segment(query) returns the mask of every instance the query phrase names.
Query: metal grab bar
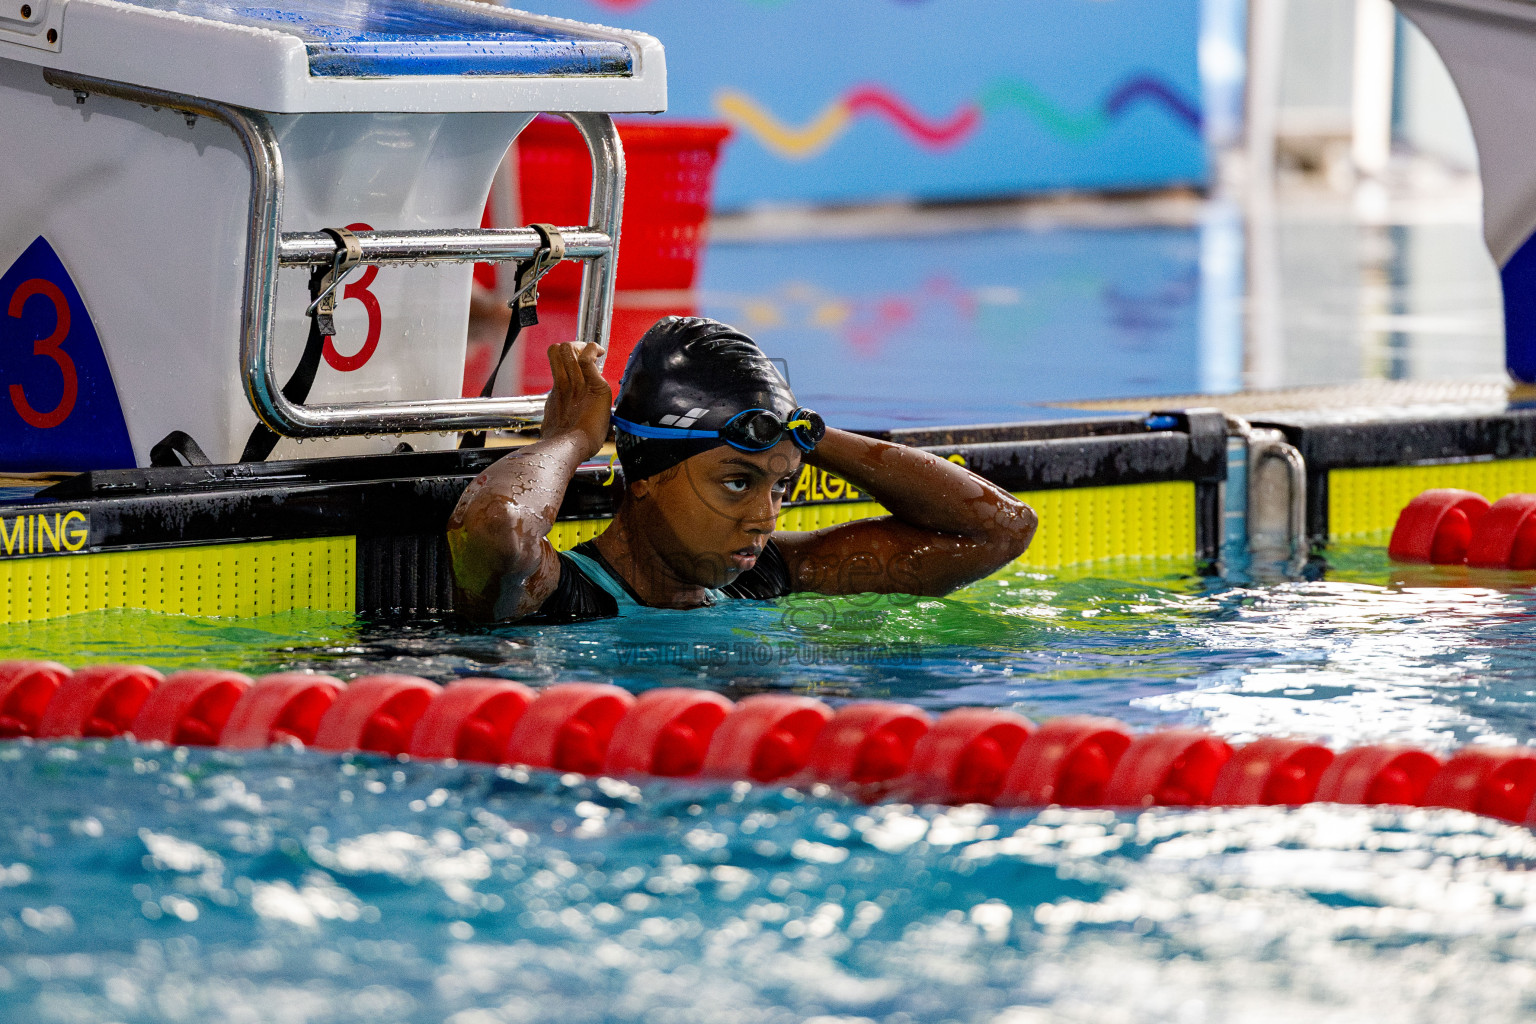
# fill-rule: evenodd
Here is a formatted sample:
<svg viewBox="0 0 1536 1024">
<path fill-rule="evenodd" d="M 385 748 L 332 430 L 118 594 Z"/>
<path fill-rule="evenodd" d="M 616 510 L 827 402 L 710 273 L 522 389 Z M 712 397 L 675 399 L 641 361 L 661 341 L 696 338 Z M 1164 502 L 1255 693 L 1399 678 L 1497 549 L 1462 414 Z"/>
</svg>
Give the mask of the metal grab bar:
<svg viewBox="0 0 1536 1024">
<path fill-rule="evenodd" d="M 1253 551 L 1279 553 L 1275 561 L 1285 561 L 1292 572 L 1299 571 L 1307 557 L 1306 514 L 1306 466 L 1298 449 L 1286 442 L 1281 432 L 1256 430 L 1250 451 L 1250 546 Z M 1280 466 L 1279 479 L 1265 467 L 1276 463 Z M 1276 489 L 1282 490 L 1286 498 L 1277 501 L 1272 495 Z"/>
<path fill-rule="evenodd" d="M 1255 564 L 1283 563 L 1287 573 L 1297 573 L 1305 565 L 1308 553 L 1306 529 L 1306 466 L 1302 455 L 1279 430 L 1253 427 L 1240 417 L 1228 417 L 1228 429 L 1231 434 L 1241 438 L 1246 449 L 1245 497 L 1243 511 L 1247 550 Z"/>
<path fill-rule="evenodd" d="M 307 264 L 311 234 L 280 235 L 284 175 L 280 148 L 268 120 L 258 112 L 196 97 L 47 69 L 43 72 L 47 84 L 75 92 L 79 99 L 94 93 L 211 118 L 229 127 L 242 142 L 251 170 L 240 352 L 244 391 L 258 417 L 279 434 L 296 438 L 494 429 L 541 418 L 545 396 L 306 405 L 292 402 L 283 395 L 273 362 L 278 266 Z M 588 148 L 594 170 L 588 225 L 583 242 L 586 252 L 567 252 L 586 261 L 578 307 L 577 340 L 607 345 L 614 293 L 618 235 L 623 208 L 625 164 L 622 146 L 610 116 L 600 113 L 558 113 L 574 124 Z M 517 231 L 465 230 L 461 232 L 369 232 L 382 246 L 421 236 L 441 241 L 428 244 L 429 256 L 369 255 L 365 244 L 365 262 L 471 262 L 516 259 L 524 241 Z M 466 255 L 485 243 L 503 247 L 504 254 Z M 335 243 L 321 234 L 331 252 Z"/>
<path fill-rule="evenodd" d="M 360 231 L 355 234 L 362 247 L 361 263 L 418 263 L 423 264 L 504 261 L 532 258 L 542 244 L 539 234 L 530 228 L 450 231 L 427 230 L 394 232 Z M 336 250 L 336 241 L 324 232 L 282 234 L 279 250 L 279 265 L 285 267 L 329 265 Z M 606 256 L 612 251 L 612 239 L 607 233 L 584 227 L 559 227 L 567 259 L 590 259 Z"/>
</svg>

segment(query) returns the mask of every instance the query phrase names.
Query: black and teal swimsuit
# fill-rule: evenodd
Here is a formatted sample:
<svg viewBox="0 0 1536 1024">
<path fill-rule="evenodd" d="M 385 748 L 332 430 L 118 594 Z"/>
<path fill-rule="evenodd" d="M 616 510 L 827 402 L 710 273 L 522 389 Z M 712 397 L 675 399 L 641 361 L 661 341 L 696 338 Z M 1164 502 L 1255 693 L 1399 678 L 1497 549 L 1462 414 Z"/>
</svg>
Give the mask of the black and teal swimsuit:
<svg viewBox="0 0 1536 1024">
<path fill-rule="evenodd" d="M 647 606 L 603 557 L 593 541 L 587 541 L 566 552 L 560 553 L 561 573 L 557 588 L 525 622 L 567 622 L 618 616 Z M 782 553 L 770 539 L 753 567 L 725 587 L 707 592 L 712 603 L 729 599 L 767 600 L 783 596 L 792 591 L 790 574 Z"/>
</svg>

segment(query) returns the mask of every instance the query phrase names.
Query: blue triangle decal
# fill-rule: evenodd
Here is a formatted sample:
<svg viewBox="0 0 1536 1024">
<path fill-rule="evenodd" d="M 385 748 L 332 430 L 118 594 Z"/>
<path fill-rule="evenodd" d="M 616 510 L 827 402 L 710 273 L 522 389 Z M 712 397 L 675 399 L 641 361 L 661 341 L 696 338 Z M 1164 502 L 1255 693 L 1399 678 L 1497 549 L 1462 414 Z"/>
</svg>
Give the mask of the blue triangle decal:
<svg viewBox="0 0 1536 1024">
<path fill-rule="evenodd" d="M 0 278 L 0 470 L 23 472 L 58 470 L 72 471 L 130 467 L 136 464 L 116 388 L 98 336 L 79 293 L 53 248 L 40 235 Z"/>
</svg>

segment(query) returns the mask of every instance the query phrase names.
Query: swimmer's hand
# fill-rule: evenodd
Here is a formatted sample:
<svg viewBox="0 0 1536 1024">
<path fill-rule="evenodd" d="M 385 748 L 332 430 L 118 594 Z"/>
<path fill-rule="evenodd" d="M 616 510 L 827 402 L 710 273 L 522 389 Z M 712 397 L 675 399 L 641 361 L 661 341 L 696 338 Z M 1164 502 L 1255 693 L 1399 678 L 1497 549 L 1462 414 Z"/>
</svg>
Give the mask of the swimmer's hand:
<svg viewBox="0 0 1536 1024">
<path fill-rule="evenodd" d="M 540 437 L 548 439 L 567 434 L 581 438 L 585 447 L 582 458 L 590 458 L 600 450 L 608 437 L 613 399 L 612 389 L 602 375 L 598 360 L 605 350 L 599 344 L 570 342 L 550 346 L 547 352 L 554 381 L 546 402 Z"/>
<path fill-rule="evenodd" d="M 518 619 L 533 613 L 558 587 L 562 564 L 547 536 L 557 518 L 568 485 L 581 463 L 595 455 L 607 438 L 613 393 L 597 368 L 602 346 L 567 343 L 549 347 L 553 384 L 546 404 L 541 441 L 515 449 L 482 472 L 465 490 L 448 521 L 447 536 L 455 587 L 455 608 L 468 617 L 489 621 Z"/>
</svg>

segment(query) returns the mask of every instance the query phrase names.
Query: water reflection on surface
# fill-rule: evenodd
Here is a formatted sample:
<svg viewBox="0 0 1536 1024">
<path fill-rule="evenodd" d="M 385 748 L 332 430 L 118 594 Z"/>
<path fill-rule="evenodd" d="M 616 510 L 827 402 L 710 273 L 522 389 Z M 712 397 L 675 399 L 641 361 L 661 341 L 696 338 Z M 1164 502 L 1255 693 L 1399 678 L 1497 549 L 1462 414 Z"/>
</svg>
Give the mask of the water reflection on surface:
<svg viewBox="0 0 1536 1024">
<path fill-rule="evenodd" d="M 14 744 L 0 751 L 0 779 L 21 801 L 0 844 L 0 1006 L 17 1019 L 155 1021 L 690 1021 L 910 1021 L 1523 1020 L 1532 1000 L 1536 845 L 1528 831 L 1459 813 L 1319 806 L 1122 814 L 1094 811 L 1005 812 L 851 804 L 834 796 L 745 787 L 626 783 L 496 769 L 327 757 L 303 752 L 179 752 L 100 740 L 77 748 Z"/>
</svg>

